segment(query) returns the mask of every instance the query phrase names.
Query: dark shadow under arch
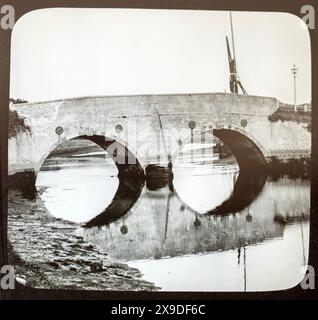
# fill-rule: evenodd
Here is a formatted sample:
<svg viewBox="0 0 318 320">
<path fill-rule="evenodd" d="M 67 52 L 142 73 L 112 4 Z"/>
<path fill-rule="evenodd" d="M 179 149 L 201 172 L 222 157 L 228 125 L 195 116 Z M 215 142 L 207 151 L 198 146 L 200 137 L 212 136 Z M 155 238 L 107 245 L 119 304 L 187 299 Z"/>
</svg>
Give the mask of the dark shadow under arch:
<svg viewBox="0 0 318 320">
<path fill-rule="evenodd" d="M 251 175 L 244 175 L 244 171 L 239 173 L 239 175 L 235 183 L 233 191 L 230 197 L 221 204 L 215 208 L 206 213 L 208 215 L 227 215 L 235 213 L 242 211 L 250 205 L 259 195 L 263 189 L 268 177 L 267 173 L 258 174 L 253 176 Z"/>
<path fill-rule="evenodd" d="M 209 132 L 224 142 L 234 155 L 236 159 L 240 169 L 240 171 L 244 176 L 258 174 L 263 175 L 268 169 L 268 164 L 266 159 L 264 155 L 258 146 L 250 138 L 243 134 L 237 131 L 229 129 L 214 129 Z"/>
<path fill-rule="evenodd" d="M 211 133 L 225 143 L 234 155 L 239 166 L 240 171 L 231 196 L 220 205 L 207 213 L 208 214 L 224 215 L 239 212 L 248 207 L 258 196 L 261 192 L 267 180 L 268 174 L 268 163 L 263 153 L 253 140 L 245 135 L 235 130 L 227 129 L 214 129 Z"/>
<path fill-rule="evenodd" d="M 133 206 L 138 199 L 144 186 L 144 178 L 119 178 L 119 185 L 115 195 L 111 203 L 104 211 L 88 222 L 82 225 L 87 228 L 98 226 L 102 226 L 107 225 L 112 222 L 117 220 L 127 214 L 128 212 Z"/>
<path fill-rule="evenodd" d="M 141 165 L 137 159 L 128 148 L 119 142 L 113 139 L 104 136 L 98 135 L 94 135 L 90 136 L 86 135 L 83 135 L 76 138 L 77 139 L 85 139 L 93 142 L 99 146 L 106 151 L 107 151 L 108 155 L 112 158 L 117 167 L 119 173 L 118 174 L 119 177 L 137 177 L 144 178 L 144 173 L 143 169 Z"/>
<path fill-rule="evenodd" d="M 188 206 L 193 213 L 201 215 L 217 215 L 224 216 L 237 213 L 242 211 L 254 202 L 261 193 L 266 182 L 268 177 L 268 173 L 258 174 L 253 176 L 248 174 L 247 176 L 240 172 L 238 177 L 236 181 L 232 192 L 230 196 L 218 206 L 204 213 L 199 213 L 195 210 Z M 181 202 L 187 205 L 186 201 L 181 199 L 176 190 L 175 192 Z M 213 194 L 210 196 L 213 197 Z"/>
</svg>

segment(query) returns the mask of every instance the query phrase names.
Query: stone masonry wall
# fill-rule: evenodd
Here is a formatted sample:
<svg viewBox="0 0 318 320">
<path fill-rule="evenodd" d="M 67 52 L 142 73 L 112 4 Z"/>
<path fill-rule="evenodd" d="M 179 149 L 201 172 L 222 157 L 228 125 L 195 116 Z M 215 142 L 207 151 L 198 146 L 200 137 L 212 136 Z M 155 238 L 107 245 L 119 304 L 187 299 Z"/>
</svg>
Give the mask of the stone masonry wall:
<svg viewBox="0 0 318 320">
<path fill-rule="evenodd" d="M 273 98 L 216 93 L 212 94 L 147 95 L 139 96 L 123 96 L 87 97 L 36 103 L 19 104 L 10 107 L 26 119 L 27 125 L 31 126 L 31 134 L 25 133 L 9 140 L 9 172 L 15 172 L 21 170 L 39 170 L 42 163 L 51 151 L 61 142 L 82 135 L 88 135 L 99 134 L 116 140 L 127 146 L 136 156 L 144 167 L 156 158 L 158 153 L 166 157 L 162 135 L 170 153 L 176 152 L 180 146 L 180 141 L 188 140 L 191 133 L 188 125 L 190 121 L 196 121 L 195 131 L 210 130 L 214 128 L 226 128 L 243 133 L 258 145 L 267 158 L 276 152 L 290 153 L 299 150 L 310 150 L 311 135 L 301 124 L 284 122 L 271 123 L 267 118 L 278 108 L 278 101 Z M 54 130 L 59 126 L 63 127 L 63 132 L 59 137 Z M 115 127 L 120 124 L 124 130 L 120 133 L 116 132 Z M 157 141 L 161 142 L 157 148 Z M 246 126 L 242 125 L 244 119 Z"/>
</svg>

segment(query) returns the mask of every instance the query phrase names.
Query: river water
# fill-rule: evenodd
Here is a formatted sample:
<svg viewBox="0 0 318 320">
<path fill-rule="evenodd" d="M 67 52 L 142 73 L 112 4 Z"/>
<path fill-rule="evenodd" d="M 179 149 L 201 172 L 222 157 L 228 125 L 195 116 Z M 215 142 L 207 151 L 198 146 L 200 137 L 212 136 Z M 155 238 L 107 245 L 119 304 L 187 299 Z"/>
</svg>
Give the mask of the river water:
<svg viewBox="0 0 318 320">
<path fill-rule="evenodd" d="M 79 157 L 54 158 L 46 162 L 39 174 L 36 185 L 41 198 L 51 215 L 60 218 L 78 223 L 80 230 L 86 241 L 98 245 L 104 253 L 141 271 L 144 280 L 152 282 L 164 291 L 257 291 L 285 289 L 297 285 L 303 277 L 307 264 L 309 240 L 310 180 L 282 178 L 274 180 L 269 177 L 258 177 L 246 179 L 236 170 L 212 170 L 210 165 L 175 167 L 173 181 L 169 183 L 156 183 L 129 181 L 120 181 L 117 176 L 117 168 L 104 155 L 97 152 Z"/>
</svg>

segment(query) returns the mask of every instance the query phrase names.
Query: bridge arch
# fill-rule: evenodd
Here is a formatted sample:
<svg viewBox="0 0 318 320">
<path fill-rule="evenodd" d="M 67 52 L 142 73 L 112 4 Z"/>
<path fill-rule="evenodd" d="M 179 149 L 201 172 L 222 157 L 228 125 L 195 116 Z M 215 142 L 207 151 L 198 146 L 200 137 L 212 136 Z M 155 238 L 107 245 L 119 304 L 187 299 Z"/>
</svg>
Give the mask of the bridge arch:
<svg viewBox="0 0 318 320">
<path fill-rule="evenodd" d="M 264 153 L 259 145 L 251 136 L 246 133 L 239 130 L 224 128 L 219 128 L 217 129 L 213 129 L 211 133 L 222 141 L 231 151 L 235 157 L 239 166 L 241 172 L 245 174 L 252 173 L 259 171 L 263 171 L 268 168 L 268 164 L 266 159 Z"/>
<path fill-rule="evenodd" d="M 268 165 L 265 155 L 265 151 L 261 144 L 253 137 L 249 133 L 245 131 L 240 128 L 229 126 L 218 125 L 216 128 L 204 130 L 197 129 L 193 130 L 193 135 L 200 134 L 210 134 L 220 139 L 231 151 L 235 157 L 239 166 L 241 172 L 245 175 L 249 173 L 253 174 L 258 171 L 262 172 L 267 171 Z M 185 140 L 181 141 L 178 151 L 172 156 L 172 161 L 177 158 L 180 151 L 186 144 L 190 143 L 191 139 L 191 135 L 189 135 Z"/>
<path fill-rule="evenodd" d="M 242 211 L 250 205 L 258 196 L 261 192 L 264 186 L 268 176 L 268 164 L 265 156 L 265 152 L 261 145 L 248 133 L 239 128 L 219 125 L 217 128 L 205 130 L 193 130 L 193 135 L 208 134 L 212 135 L 220 139 L 231 151 L 235 157 L 239 167 L 240 171 L 234 183 L 233 188 L 227 199 L 225 199 L 214 208 L 208 209 L 204 212 L 200 212 L 193 207 L 191 205 L 184 196 L 182 198 L 182 192 L 177 185 L 174 184 L 176 194 L 179 198 L 194 214 L 207 215 L 227 215 Z M 179 152 L 187 144 L 191 142 L 191 136 L 188 136 L 180 146 Z M 177 152 L 172 159 L 172 168 L 173 166 L 173 161 L 178 156 Z"/>
<path fill-rule="evenodd" d="M 137 177 L 144 178 L 144 172 L 143 168 L 135 155 L 128 149 L 127 144 L 114 138 L 96 134 L 91 135 L 87 135 L 76 135 L 69 138 L 64 138 L 60 141 L 58 141 L 51 145 L 45 153 L 41 158 L 35 170 L 37 173 L 41 168 L 44 162 L 54 149 L 55 149 L 61 144 L 66 141 L 78 139 L 84 139 L 93 142 L 100 147 L 105 150 L 114 162 L 118 170 L 118 177 Z"/>
</svg>

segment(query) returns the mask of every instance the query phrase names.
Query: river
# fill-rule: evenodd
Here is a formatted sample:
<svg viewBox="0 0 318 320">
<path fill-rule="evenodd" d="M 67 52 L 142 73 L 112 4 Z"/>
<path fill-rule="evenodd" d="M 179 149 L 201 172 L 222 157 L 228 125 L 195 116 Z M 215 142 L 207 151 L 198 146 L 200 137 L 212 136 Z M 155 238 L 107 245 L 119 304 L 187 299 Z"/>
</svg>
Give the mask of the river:
<svg viewBox="0 0 318 320">
<path fill-rule="evenodd" d="M 144 280 L 151 282 L 164 291 L 260 291 L 285 289 L 295 286 L 303 277 L 308 257 L 310 197 L 310 180 L 283 178 L 273 180 L 270 176 L 245 180 L 236 170 L 214 171 L 207 165 L 182 168 L 176 166 L 173 181 L 165 184 L 123 182 L 118 179 L 116 166 L 97 152 L 89 154 L 82 154 L 80 160 L 76 157 L 50 159 L 40 172 L 36 183 L 38 192 L 50 215 L 78 224 L 80 232 L 87 242 L 98 245 L 102 252 L 141 271 Z"/>
</svg>

